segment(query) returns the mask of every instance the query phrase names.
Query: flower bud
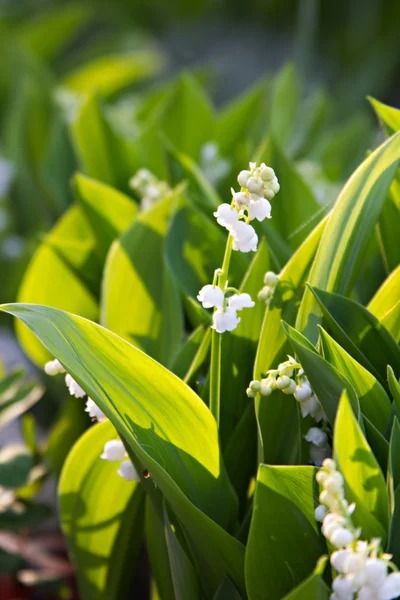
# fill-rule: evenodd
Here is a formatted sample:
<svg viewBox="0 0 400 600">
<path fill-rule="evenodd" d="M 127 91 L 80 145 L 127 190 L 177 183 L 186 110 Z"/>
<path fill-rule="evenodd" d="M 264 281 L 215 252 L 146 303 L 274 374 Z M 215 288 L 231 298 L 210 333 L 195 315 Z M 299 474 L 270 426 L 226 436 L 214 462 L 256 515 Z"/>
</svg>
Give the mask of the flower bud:
<svg viewBox="0 0 400 600">
<path fill-rule="evenodd" d="M 290 380 L 290 385 L 284 389 L 282 390 L 284 394 L 289 395 L 293 394 L 296 388 L 296 384 L 294 380 Z"/>
<path fill-rule="evenodd" d="M 295 390 L 294 395 L 297 401 L 302 402 L 306 400 L 312 396 L 312 390 L 309 384 L 304 382 L 300 385 L 297 385 Z"/>
<path fill-rule="evenodd" d="M 236 204 L 239 208 L 246 206 L 250 203 L 250 199 L 249 195 L 243 192 L 237 192 L 233 194 L 233 198 Z"/>
<path fill-rule="evenodd" d="M 53 359 L 55 360 L 46 363 L 44 369 L 46 374 L 52 376 L 63 373 L 65 373 L 65 369 L 57 359 Z"/>
<path fill-rule="evenodd" d="M 129 481 L 140 481 L 140 478 L 132 462 L 129 459 L 122 462 L 119 469 L 118 469 L 117 473 L 126 480 Z"/>
<path fill-rule="evenodd" d="M 323 468 L 328 470 L 329 471 L 336 471 L 337 466 L 335 461 L 332 459 L 328 458 L 326 459 L 325 459 L 322 466 L 323 466 Z"/>
<path fill-rule="evenodd" d="M 343 477 L 340 472 L 335 472 L 327 477 L 326 481 L 324 482 L 324 486 L 326 490 L 330 493 L 335 495 L 340 494 L 343 490 L 343 486 L 344 482 Z"/>
<path fill-rule="evenodd" d="M 124 446 L 121 440 L 111 440 L 105 443 L 103 454 L 102 452 L 100 458 L 111 462 L 124 460 L 126 454 Z"/>
<path fill-rule="evenodd" d="M 319 498 L 321 503 L 329 507 L 330 508 L 336 504 L 336 501 L 335 497 L 326 490 L 323 490 L 321 493 Z"/>
<path fill-rule="evenodd" d="M 263 384 L 261 387 L 260 392 L 261 396 L 266 397 L 271 395 L 272 391 L 271 387 L 268 385 Z"/>
<path fill-rule="evenodd" d="M 269 271 L 265 274 L 264 279 L 264 284 L 268 286 L 275 287 L 279 281 L 279 278 L 277 274 L 271 271 Z"/>
<path fill-rule="evenodd" d="M 262 180 L 266 182 L 269 181 L 273 180 L 275 176 L 275 174 L 274 170 L 270 167 L 266 166 L 262 166 L 260 175 L 261 175 Z"/>
<path fill-rule="evenodd" d="M 292 381 L 289 377 L 284 375 L 284 376 L 279 377 L 276 381 L 276 387 L 281 390 L 282 390 L 290 386 Z"/>
<path fill-rule="evenodd" d="M 258 181 L 253 177 L 249 177 L 246 186 L 250 193 L 259 195 L 263 193 L 263 188 L 262 183 Z"/>
<path fill-rule="evenodd" d="M 331 543 L 338 548 L 342 548 L 347 546 L 352 543 L 354 538 L 353 533 L 349 530 L 343 527 L 342 527 L 335 530 L 330 537 Z"/>
<path fill-rule="evenodd" d="M 314 512 L 315 516 L 315 519 L 320 522 L 322 522 L 327 513 L 327 509 L 324 505 L 321 505 L 317 506 Z"/>
<path fill-rule="evenodd" d="M 261 387 L 261 382 L 257 380 L 252 380 L 249 385 L 249 387 L 252 391 L 256 392 L 260 391 Z"/>
<path fill-rule="evenodd" d="M 242 170 L 239 174 L 237 179 L 240 186 L 242 187 L 246 187 L 247 185 L 248 180 L 250 176 L 250 171 L 246 170 Z"/>
<path fill-rule="evenodd" d="M 248 397 L 254 399 L 256 396 L 256 391 L 252 390 L 249 386 L 246 390 L 246 393 Z"/>
</svg>

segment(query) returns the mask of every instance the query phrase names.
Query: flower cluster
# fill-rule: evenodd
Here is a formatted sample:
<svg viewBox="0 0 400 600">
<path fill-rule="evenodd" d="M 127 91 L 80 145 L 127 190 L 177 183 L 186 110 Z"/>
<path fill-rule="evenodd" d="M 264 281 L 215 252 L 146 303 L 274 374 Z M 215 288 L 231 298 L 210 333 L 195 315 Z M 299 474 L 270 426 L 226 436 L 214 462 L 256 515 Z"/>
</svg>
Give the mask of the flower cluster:
<svg viewBox="0 0 400 600">
<path fill-rule="evenodd" d="M 130 180 L 129 183 L 130 188 L 141 197 L 141 210 L 147 210 L 150 208 L 161 199 L 171 193 L 171 189 L 165 181 L 160 181 L 152 172 L 145 168 L 140 168 Z"/>
<path fill-rule="evenodd" d="M 338 574 L 333 583 L 333 593 L 330 600 L 391 600 L 400 596 L 400 572 L 387 573 L 397 567 L 390 562 L 391 556 L 382 552 L 380 546 L 380 539 L 374 539 L 370 542 L 359 540 L 361 529 L 355 527 L 352 521 L 352 515 L 355 509 L 355 504 L 349 505 L 345 497 L 343 476 L 337 469 L 336 463 L 331 458 L 323 461 L 323 467 L 317 474 L 316 478 L 322 489 L 320 495 L 320 504 L 315 511 L 316 519 L 322 522 L 322 533 L 337 550 L 332 553 L 330 560 L 332 566 Z"/>
<path fill-rule="evenodd" d="M 205 285 L 199 292 L 197 298 L 202 304 L 204 308 L 215 308 L 213 315 L 213 328 L 219 333 L 235 330 L 241 319 L 237 316 L 237 312 L 245 308 L 251 308 L 256 305 L 252 300 L 250 295 L 246 293 L 240 293 L 230 288 L 226 291 L 234 291 L 233 295 L 226 297 L 226 293 L 223 292 L 221 288 L 215 285 Z"/>
<path fill-rule="evenodd" d="M 116 440 L 111 440 L 105 443 L 104 450 L 100 457 L 101 459 L 113 462 L 121 462 L 117 473 L 119 475 L 128 481 L 140 481 L 140 478 L 131 460 L 129 459 L 124 446 L 121 440 L 115 439 Z"/>
<path fill-rule="evenodd" d="M 267 397 L 275 390 L 280 390 L 287 395 L 293 395 L 298 402 L 303 418 L 310 416 L 321 426 L 319 427 L 314 426 L 310 428 L 305 436 L 306 441 L 310 442 L 310 462 L 317 465 L 321 465 L 323 460 L 331 455 L 331 448 L 328 436 L 325 430 L 327 427 L 326 420 L 326 416 L 321 405 L 311 387 L 310 383 L 301 366 L 294 357 L 288 356 L 288 360 L 278 365 L 278 369 L 272 369 L 268 370 L 265 377 L 261 381 L 255 380 L 251 381 L 246 391 L 248 398 L 255 398 L 258 392 L 261 396 Z"/>
<path fill-rule="evenodd" d="M 268 305 L 271 299 L 277 285 L 279 281 L 278 275 L 271 271 L 268 271 L 264 277 L 264 286 L 258 294 L 258 299 Z"/>
<path fill-rule="evenodd" d="M 203 145 L 200 152 L 200 166 L 206 178 L 212 185 L 216 185 L 218 182 L 229 174 L 231 167 L 230 162 L 222 158 L 221 158 L 218 146 L 215 142 L 210 141 Z"/>
<path fill-rule="evenodd" d="M 74 380 L 70 374 L 66 373 L 65 369 L 57 359 L 46 363 L 44 369 L 47 375 L 53 376 L 65 373 L 65 382 L 70 394 L 78 398 L 85 398 L 86 393 L 80 385 Z M 106 420 L 107 418 L 103 412 L 89 396 L 86 403 L 85 410 L 91 418 L 100 422 Z"/>
</svg>

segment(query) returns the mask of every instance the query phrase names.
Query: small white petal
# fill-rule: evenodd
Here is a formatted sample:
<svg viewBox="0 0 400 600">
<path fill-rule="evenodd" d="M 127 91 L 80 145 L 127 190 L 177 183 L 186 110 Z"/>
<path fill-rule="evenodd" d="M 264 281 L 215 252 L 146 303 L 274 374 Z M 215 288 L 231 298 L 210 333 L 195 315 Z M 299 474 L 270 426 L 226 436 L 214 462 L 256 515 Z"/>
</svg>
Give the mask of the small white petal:
<svg viewBox="0 0 400 600">
<path fill-rule="evenodd" d="M 252 201 L 249 206 L 249 214 L 251 220 L 256 219 L 260 222 L 267 218 L 270 219 L 271 217 L 271 205 L 269 201 L 265 198 L 261 198 L 254 201 Z"/>
<path fill-rule="evenodd" d="M 239 208 L 249 205 L 250 201 L 250 196 L 247 194 L 243 192 L 237 192 L 233 194 L 233 198 L 236 204 Z"/>
<path fill-rule="evenodd" d="M 365 561 L 364 570 L 366 584 L 370 587 L 374 589 L 379 589 L 385 583 L 387 576 L 387 563 L 383 560 L 376 558 L 370 558 Z"/>
<path fill-rule="evenodd" d="M 213 308 L 211 307 L 222 308 L 224 301 L 224 293 L 219 287 L 208 284 L 202 288 L 199 292 L 197 298 L 202 304 L 204 308 Z"/>
<path fill-rule="evenodd" d="M 107 420 L 107 418 L 105 414 L 104 413 L 91 398 L 88 398 L 86 405 L 85 410 L 89 415 L 92 419 L 95 419 L 100 422 Z"/>
<path fill-rule="evenodd" d="M 86 396 L 86 392 L 81 387 L 72 377 L 70 374 L 67 374 L 65 378 L 65 382 L 67 387 L 68 387 L 70 395 L 72 395 L 78 398 L 82 398 Z"/>
<path fill-rule="evenodd" d="M 294 395 L 297 401 L 302 402 L 308 399 L 312 396 L 312 391 L 311 386 L 307 383 L 302 383 L 301 385 L 297 385 L 296 388 Z"/>
<path fill-rule="evenodd" d="M 53 376 L 58 374 L 65 373 L 65 369 L 57 359 L 53 359 L 55 360 L 46 363 L 44 367 L 45 373 L 48 375 Z"/>
<path fill-rule="evenodd" d="M 277 274 L 271 271 L 269 271 L 265 274 L 264 279 L 264 283 L 266 286 L 275 287 L 278 283 L 279 282 L 279 278 Z"/>
<path fill-rule="evenodd" d="M 353 533 L 349 530 L 343 527 L 342 527 L 335 530 L 330 537 L 331 543 L 338 548 L 342 548 L 347 546 L 352 543 L 354 538 Z"/>
<path fill-rule="evenodd" d="M 322 522 L 327 513 L 327 509 L 324 505 L 321 505 L 317 506 L 314 512 L 315 516 L 315 519 L 320 522 Z"/>
<path fill-rule="evenodd" d="M 240 294 L 236 294 L 229 298 L 228 303 L 230 307 L 236 310 L 241 310 L 244 308 L 251 308 L 255 306 L 255 302 L 251 300 L 251 296 L 247 293 Z"/>
<path fill-rule="evenodd" d="M 223 333 L 227 331 L 232 331 L 236 328 L 240 321 L 240 318 L 237 317 L 236 310 L 229 306 L 224 309 L 218 309 L 214 312 L 213 317 L 213 328 L 219 333 Z"/>
<path fill-rule="evenodd" d="M 124 446 L 121 440 L 111 440 L 105 443 L 103 454 L 102 452 L 100 458 L 111 462 L 124 460 L 126 453 Z"/>
<path fill-rule="evenodd" d="M 242 170 L 239 174 L 237 179 L 240 186 L 242 187 L 246 187 L 247 185 L 248 180 L 250 176 L 250 171 L 248 170 Z"/>
<path fill-rule="evenodd" d="M 217 220 L 218 224 L 224 227 L 229 230 L 238 222 L 239 214 L 236 209 L 226 203 L 222 203 L 224 204 L 219 205 L 216 211 L 213 213 Z"/>
<path fill-rule="evenodd" d="M 132 462 L 128 459 L 129 460 L 124 460 L 121 464 L 119 469 L 118 469 L 117 473 L 126 480 L 129 481 L 140 481 L 140 478 Z"/>
<path fill-rule="evenodd" d="M 320 447 L 326 444 L 328 440 L 328 438 L 327 434 L 320 429 L 316 427 L 311 427 L 305 436 L 306 441 L 307 441 L 319 447 Z"/>
</svg>

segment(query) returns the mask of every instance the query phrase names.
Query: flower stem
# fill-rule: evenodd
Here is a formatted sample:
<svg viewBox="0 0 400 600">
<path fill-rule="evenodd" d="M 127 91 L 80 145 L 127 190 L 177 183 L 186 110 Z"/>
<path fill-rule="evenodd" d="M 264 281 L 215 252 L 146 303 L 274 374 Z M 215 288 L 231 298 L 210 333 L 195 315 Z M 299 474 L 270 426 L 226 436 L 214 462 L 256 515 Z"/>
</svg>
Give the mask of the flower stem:
<svg viewBox="0 0 400 600">
<path fill-rule="evenodd" d="M 216 421 L 218 427 L 219 427 L 220 417 L 220 399 L 221 377 L 221 356 L 222 336 L 214 329 L 212 330 L 211 347 L 210 382 L 210 410 Z M 232 250 L 233 238 L 229 234 L 226 246 L 222 267 L 218 275 L 218 285 L 224 292 L 228 279 L 229 266 Z"/>
</svg>

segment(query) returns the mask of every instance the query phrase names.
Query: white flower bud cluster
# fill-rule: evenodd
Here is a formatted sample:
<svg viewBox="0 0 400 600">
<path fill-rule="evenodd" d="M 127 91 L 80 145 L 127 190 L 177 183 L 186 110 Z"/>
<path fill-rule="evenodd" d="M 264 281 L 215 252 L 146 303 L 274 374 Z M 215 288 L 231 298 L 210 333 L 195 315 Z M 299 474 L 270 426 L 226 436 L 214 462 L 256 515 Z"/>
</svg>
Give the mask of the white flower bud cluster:
<svg viewBox="0 0 400 600">
<path fill-rule="evenodd" d="M 240 293 L 235 290 L 233 295 L 227 297 L 220 287 L 210 284 L 203 287 L 199 292 L 197 298 L 202 304 L 204 308 L 215 308 L 213 315 L 213 323 L 212 327 L 219 333 L 223 333 L 227 331 L 233 331 L 241 321 L 236 312 L 246 308 L 251 308 L 256 305 L 252 300 L 250 295 L 246 293 Z"/>
<path fill-rule="evenodd" d="M 320 500 L 321 504 L 315 509 L 315 516 L 317 520 L 322 522 L 322 533 L 337 550 L 332 553 L 330 560 L 332 567 L 337 571 L 338 575 L 333 582 L 331 600 L 391 600 L 397 598 L 400 594 L 400 572 L 387 573 L 396 567 L 390 561 L 391 555 L 382 553 L 380 547 L 380 539 L 373 539 L 370 543 L 358 539 L 361 534 L 361 529 L 354 526 L 351 517 L 355 509 L 355 504 L 349 505 L 345 498 L 343 477 L 337 469 L 336 463 L 331 459 L 325 459 L 322 468 L 317 474 L 316 478 L 321 487 Z"/>
<path fill-rule="evenodd" d="M 120 462 L 119 469 L 116 473 L 128 481 L 140 481 L 140 478 L 133 464 L 126 453 L 125 448 L 121 440 L 117 439 L 106 442 L 103 452 L 99 458 L 112 462 Z"/>
<path fill-rule="evenodd" d="M 141 168 L 136 173 L 129 181 L 129 187 L 141 197 L 141 209 L 144 211 L 150 208 L 161 199 L 171 193 L 171 190 L 167 183 L 168 182 L 158 180 L 156 176 L 152 172 L 145 168 Z"/>
<path fill-rule="evenodd" d="M 278 365 L 278 369 L 272 369 L 267 372 L 266 377 L 260 381 L 254 380 L 249 384 L 246 393 L 249 398 L 255 398 L 257 393 L 265 397 L 270 395 L 274 390 L 278 389 L 287 395 L 293 395 L 299 403 L 303 419 L 310 415 L 317 423 L 321 423 L 322 428 L 326 428 L 326 416 L 317 398 L 313 392 L 310 384 L 300 364 L 292 357 L 288 355 L 288 360 Z M 323 460 L 331 455 L 331 448 L 327 434 L 323 429 L 316 427 L 311 427 L 304 438 L 310 443 L 310 463 L 320 466 Z"/>
<path fill-rule="evenodd" d="M 274 171 L 263 163 L 259 168 L 255 163 L 250 163 L 250 170 L 244 170 L 239 173 L 238 180 L 242 190 L 236 192 L 232 189 L 232 204 L 222 203 L 214 214 L 220 225 L 228 230 L 233 239 L 232 249 L 246 253 L 257 250 L 258 236 L 249 221 L 256 219 L 261 222 L 266 218 L 271 218 L 271 204 L 267 198 L 271 199 L 280 189 Z M 254 188 L 258 192 L 251 192 Z"/>
<path fill-rule="evenodd" d="M 277 285 L 279 281 L 278 275 L 272 271 L 268 271 L 264 277 L 264 286 L 258 294 L 258 299 L 268 305 L 271 299 Z"/>
<path fill-rule="evenodd" d="M 220 180 L 224 178 L 229 174 L 231 167 L 230 162 L 222 158 L 221 158 L 218 145 L 215 142 L 211 141 L 203 145 L 200 152 L 200 166 L 207 180 L 213 185 L 217 185 Z"/>
<path fill-rule="evenodd" d="M 65 382 L 70 394 L 78 398 L 83 398 L 87 395 L 83 389 L 64 368 L 58 360 L 55 359 L 46 363 L 44 369 L 46 373 L 51 376 L 66 373 L 65 378 Z M 107 418 L 103 412 L 95 403 L 92 399 L 88 397 L 86 404 L 85 410 L 93 420 L 96 420 L 100 422 L 106 420 Z"/>
</svg>

